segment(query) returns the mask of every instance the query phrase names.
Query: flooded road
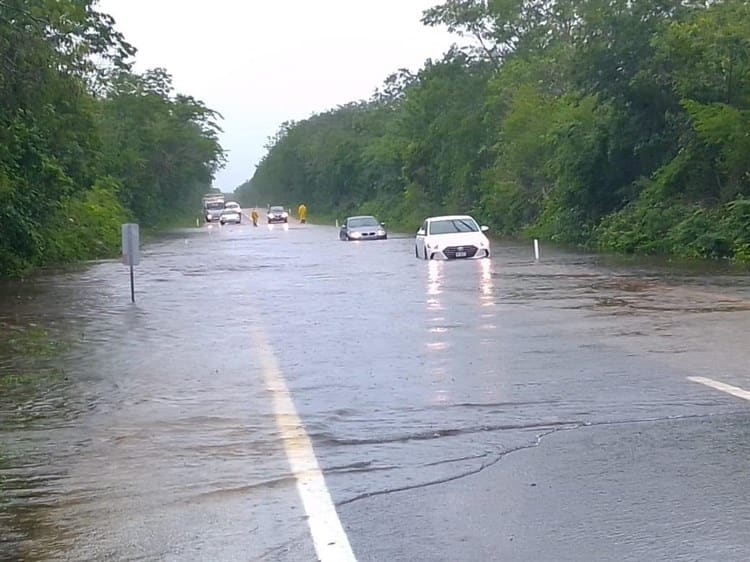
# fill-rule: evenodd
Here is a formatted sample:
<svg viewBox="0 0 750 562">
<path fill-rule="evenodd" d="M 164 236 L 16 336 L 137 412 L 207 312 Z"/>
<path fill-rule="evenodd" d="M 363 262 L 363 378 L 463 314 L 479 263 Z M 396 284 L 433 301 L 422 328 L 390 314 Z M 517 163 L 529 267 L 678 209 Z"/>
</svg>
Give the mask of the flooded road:
<svg viewBox="0 0 750 562">
<path fill-rule="evenodd" d="M 0 386 L 0 559 L 15 560 L 455 560 L 750 560 L 750 500 L 744 492 L 750 440 L 750 402 L 730 389 L 750 390 L 750 276 L 731 270 L 706 272 L 543 250 L 541 263 L 534 263 L 531 247 L 495 243 L 492 260 L 441 263 L 414 259 L 412 238 L 360 243 L 339 242 L 335 228 L 310 225 L 241 226 L 180 231 L 146 247 L 136 273 L 136 305 L 130 305 L 128 271 L 116 261 L 0 285 L 0 321 L 6 326 L 39 326 L 64 345 L 42 359 L 1 358 L 3 372 L 34 369 L 47 373 L 42 383 Z"/>
</svg>

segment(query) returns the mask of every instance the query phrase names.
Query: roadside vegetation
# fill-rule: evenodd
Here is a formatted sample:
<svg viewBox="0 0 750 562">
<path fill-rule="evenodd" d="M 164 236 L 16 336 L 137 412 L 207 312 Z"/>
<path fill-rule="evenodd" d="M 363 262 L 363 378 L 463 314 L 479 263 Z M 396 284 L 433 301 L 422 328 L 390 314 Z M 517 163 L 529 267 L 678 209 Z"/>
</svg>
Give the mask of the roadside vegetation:
<svg viewBox="0 0 750 562">
<path fill-rule="evenodd" d="M 208 191 L 215 172 L 225 157 L 218 141 L 218 114 L 190 96 L 174 93 L 169 74 L 161 68 L 138 74 L 131 69 L 135 50 L 114 28 L 114 20 L 95 9 L 96 0 L 0 0 L 0 276 L 21 274 L 31 268 L 47 264 L 112 256 L 119 251 L 121 223 L 132 219 L 149 228 L 180 212 L 193 218 L 201 194 Z"/>
<path fill-rule="evenodd" d="M 535 235 L 550 240 L 616 252 L 750 260 L 750 7 L 744 1 L 626 0 L 450 0 L 425 12 L 424 24 L 449 27 L 466 46 L 456 46 L 440 60 L 427 62 L 416 74 L 401 70 L 390 76 L 371 99 L 348 104 L 298 122 L 285 123 L 267 145 L 268 152 L 251 178 L 236 190 L 241 201 L 281 201 L 293 207 L 304 201 L 312 212 L 339 216 L 353 212 L 372 213 L 391 223 L 416 228 L 426 214 L 470 211 L 502 235 Z"/>
</svg>

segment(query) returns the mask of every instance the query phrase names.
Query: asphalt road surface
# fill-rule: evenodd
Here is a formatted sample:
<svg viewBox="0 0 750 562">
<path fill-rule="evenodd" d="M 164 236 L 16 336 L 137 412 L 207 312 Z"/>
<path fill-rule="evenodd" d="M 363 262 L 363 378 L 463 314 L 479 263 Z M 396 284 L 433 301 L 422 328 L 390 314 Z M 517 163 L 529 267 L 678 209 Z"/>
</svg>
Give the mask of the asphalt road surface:
<svg viewBox="0 0 750 562">
<path fill-rule="evenodd" d="M 413 561 L 750 560 L 750 344 L 750 276 L 739 271 L 615 260 L 542 248 L 541 261 L 535 263 L 531 244 L 494 242 L 492 260 L 431 262 L 414 259 L 412 236 L 369 242 L 340 242 L 333 227 L 297 224 L 254 227 L 244 224 L 180 231 L 147 246 L 135 274 L 137 304 L 131 305 L 127 268 L 111 260 L 0 285 L 0 322 L 41 326 L 65 344 L 48 358 L 0 358 L 4 372 L 45 361 L 43 384 L 6 387 L 0 399 L 0 560 L 52 560 Z"/>
</svg>

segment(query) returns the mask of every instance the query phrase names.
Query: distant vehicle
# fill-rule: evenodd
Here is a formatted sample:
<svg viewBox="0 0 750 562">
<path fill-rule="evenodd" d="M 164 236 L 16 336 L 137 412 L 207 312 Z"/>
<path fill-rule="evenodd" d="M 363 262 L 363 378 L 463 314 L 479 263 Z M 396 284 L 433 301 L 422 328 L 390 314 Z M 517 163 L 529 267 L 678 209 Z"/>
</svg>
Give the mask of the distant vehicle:
<svg viewBox="0 0 750 562">
<path fill-rule="evenodd" d="M 225 198 L 224 194 L 220 192 L 216 191 L 216 192 L 207 193 L 202 196 L 202 201 L 204 204 L 209 201 L 213 201 L 220 200 L 224 203 Z"/>
<path fill-rule="evenodd" d="M 484 233 L 488 230 L 488 226 L 480 226 L 470 215 L 451 215 L 427 218 L 419 229 L 416 235 L 415 250 L 416 257 L 426 259 L 453 259 L 490 257 L 490 243 Z"/>
<path fill-rule="evenodd" d="M 279 206 L 272 206 L 268 208 L 267 216 L 267 220 L 268 224 L 279 223 L 288 223 L 288 213 L 283 207 Z"/>
<path fill-rule="evenodd" d="M 344 241 L 355 240 L 383 240 L 387 239 L 387 232 L 383 223 L 381 223 L 373 216 L 355 216 L 353 217 L 348 217 L 340 227 L 339 236 L 340 240 Z"/>
<path fill-rule="evenodd" d="M 209 200 L 204 203 L 204 207 L 203 211 L 204 215 L 205 222 L 216 222 L 220 220 L 222 213 L 224 209 L 224 200 Z"/>
<path fill-rule="evenodd" d="M 224 208 L 227 210 L 234 210 L 241 211 L 241 207 L 239 203 L 230 201 L 225 203 Z"/>
<path fill-rule="evenodd" d="M 241 211 L 238 209 L 228 208 L 230 209 L 225 208 L 221 213 L 219 221 L 223 225 L 228 223 L 241 224 Z"/>
</svg>

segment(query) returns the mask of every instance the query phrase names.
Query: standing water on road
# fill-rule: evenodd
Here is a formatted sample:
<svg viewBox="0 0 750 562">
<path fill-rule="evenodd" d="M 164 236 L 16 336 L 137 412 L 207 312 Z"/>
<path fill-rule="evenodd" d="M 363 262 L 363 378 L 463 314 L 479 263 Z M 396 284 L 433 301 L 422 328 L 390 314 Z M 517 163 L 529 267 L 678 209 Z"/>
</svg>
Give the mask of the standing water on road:
<svg viewBox="0 0 750 562">
<path fill-rule="evenodd" d="M 512 453 L 534 447 L 552 433 L 597 425 L 686 416 L 705 411 L 714 415 L 735 413 L 738 405 L 699 386 L 675 386 L 687 365 L 694 376 L 722 372 L 732 384 L 746 383 L 749 354 L 744 335 L 750 326 L 750 283 L 744 273 L 679 270 L 662 265 L 604 263 L 602 258 L 551 251 L 535 264 L 531 248 L 496 243 L 491 261 L 426 262 L 413 258 L 413 238 L 361 243 L 338 242 L 334 228 L 300 225 L 241 226 L 180 231 L 146 247 L 136 274 L 136 304 L 130 305 L 128 271 L 119 263 L 106 261 L 63 272 L 52 272 L 0 285 L 0 328 L 19 342 L 0 351 L 0 559 L 51 560 L 137 559 L 296 560 L 314 556 L 278 424 L 271 392 L 263 376 L 257 334 L 261 332 L 273 352 L 337 506 L 371 497 L 448 482 L 483 471 Z"/>
</svg>

